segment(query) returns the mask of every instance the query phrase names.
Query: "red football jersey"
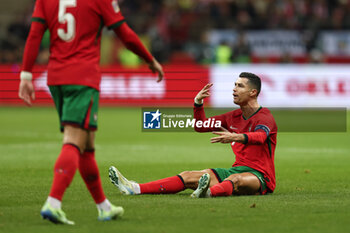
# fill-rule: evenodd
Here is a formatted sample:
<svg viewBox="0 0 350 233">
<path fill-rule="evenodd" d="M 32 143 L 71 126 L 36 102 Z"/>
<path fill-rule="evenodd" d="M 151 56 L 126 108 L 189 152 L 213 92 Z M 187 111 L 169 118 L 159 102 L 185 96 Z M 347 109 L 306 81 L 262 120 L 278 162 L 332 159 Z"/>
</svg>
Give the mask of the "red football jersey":
<svg viewBox="0 0 350 233">
<path fill-rule="evenodd" d="M 244 143 L 232 143 L 231 147 L 236 157 L 235 163 L 231 166 L 246 166 L 255 169 L 263 174 L 270 192 L 274 191 L 276 185 L 274 161 L 275 151 L 277 140 L 277 127 L 274 118 L 268 109 L 260 107 L 254 114 L 247 119 L 243 117 L 241 109 L 234 110 L 221 115 L 211 117 L 211 120 L 220 120 L 222 126 L 231 132 L 234 132 L 240 134 L 245 134 L 246 142 Z M 194 115 L 195 119 L 205 121 L 206 119 L 203 106 L 194 108 Z M 218 128 L 196 128 L 196 131 L 202 132 L 221 131 Z"/>
<path fill-rule="evenodd" d="M 84 85 L 99 89 L 99 86 L 101 78 L 99 65 L 100 55 L 100 39 L 101 31 L 104 25 L 111 29 L 116 27 L 125 21 L 121 13 L 118 4 L 116 0 L 37 0 L 34 11 L 32 16 L 34 21 L 38 21 L 46 24 L 50 32 L 50 57 L 48 67 L 48 85 Z"/>
</svg>

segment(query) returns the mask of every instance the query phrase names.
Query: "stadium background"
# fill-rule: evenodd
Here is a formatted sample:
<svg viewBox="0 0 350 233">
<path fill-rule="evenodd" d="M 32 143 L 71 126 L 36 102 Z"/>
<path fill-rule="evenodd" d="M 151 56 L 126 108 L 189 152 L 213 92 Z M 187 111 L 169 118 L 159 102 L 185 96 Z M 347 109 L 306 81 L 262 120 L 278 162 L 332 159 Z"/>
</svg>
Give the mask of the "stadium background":
<svg viewBox="0 0 350 233">
<path fill-rule="evenodd" d="M 319 106 L 350 106 L 350 89 L 349 68 L 346 64 L 350 63 L 350 15 L 350 2 L 345 0 L 291 1 L 272 1 L 268 0 L 248 1 L 173 0 L 144 2 L 132 0 L 120 2 L 122 11 L 131 27 L 137 32 L 155 57 L 163 64 L 166 72 L 166 80 L 162 83 L 156 84 L 139 59 L 126 50 L 112 32 L 106 30 L 102 36 L 101 60 L 103 75 L 101 87 L 102 102 L 118 105 L 169 105 L 188 106 L 197 90 L 209 81 L 214 83 L 213 97 L 209 100 L 212 105 L 230 107 L 230 86 L 234 78 L 243 70 L 252 70 L 263 77 L 264 99 L 260 100 L 264 106 L 286 107 Z M 0 104 L 8 104 L 21 102 L 17 98 L 18 76 L 24 44 L 30 25 L 30 20 L 34 1 L 23 1 L 17 0 L 15 5 L 10 1 L 2 1 L 0 7 L 1 30 L 0 35 L 0 69 L 1 73 L 0 86 Z M 50 103 L 48 90 L 45 86 L 45 65 L 48 59 L 49 49 L 49 33 L 44 36 L 37 62 L 35 80 L 35 87 L 38 92 L 38 103 Z"/>
<path fill-rule="evenodd" d="M 223 167 L 232 162 L 232 154 L 226 146 L 209 145 L 209 135 L 186 133 L 141 133 L 140 106 L 162 107 L 171 106 L 191 107 L 194 95 L 208 82 L 214 82 L 213 94 L 205 104 L 215 107 L 232 107 L 231 93 L 234 79 L 243 71 L 253 71 L 263 78 L 263 89 L 260 97 L 262 105 L 268 107 L 350 107 L 350 0 L 155 0 L 151 1 L 131 0 L 120 0 L 120 7 L 130 26 L 134 29 L 154 55 L 165 66 L 165 80 L 158 84 L 141 61 L 124 49 L 120 41 L 109 31 L 103 31 L 101 51 L 102 78 L 101 89 L 101 108 L 99 116 L 100 129 L 97 138 L 98 160 L 101 171 L 105 176 L 102 182 L 111 200 L 124 206 L 126 210 L 125 220 L 111 225 L 100 225 L 93 221 L 96 211 L 82 181 L 76 177 L 66 196 L 65 212 L 78 223 L 73 232 L 98 232 L 102 226 L 105 232 L 179 232 L 226 231 L 248 232 L 348 232 L 350 213 L 348 166 L 350 133 L 293 133 L 283 132 L 279 133 L 276 162 L 278 184 L 275 194 L 265 197 L 238 197 L 201 201 L 191 200 L 182 195 L 166 196 L 124 197 L 118 194 L 109 183 L 105 172 L 110 165 L 117 165 L 126 176 L 141 182 L 176 174 L 182 170 L 199 169 L 206 167 Z M 0 123 L 0 232 L 60 232 L 63 228 L 54 228 L 40 221 L 38 211 L 50 188 L 51 168 L 60 149 L 61 135 L 58 131 L 57 117 L 46 86 L 46 64 L 48 59 L 49 35 L 44 36 L 34 73 L 34 82 L 37 98 L 32 109 L 27 109 L 17 97 L 22 53 L 29 27 L 34 0 L 16 0 L 12 1 L 0 1 Z M 19 215 L 18 204 L 22 208 Z"/>
</svg>

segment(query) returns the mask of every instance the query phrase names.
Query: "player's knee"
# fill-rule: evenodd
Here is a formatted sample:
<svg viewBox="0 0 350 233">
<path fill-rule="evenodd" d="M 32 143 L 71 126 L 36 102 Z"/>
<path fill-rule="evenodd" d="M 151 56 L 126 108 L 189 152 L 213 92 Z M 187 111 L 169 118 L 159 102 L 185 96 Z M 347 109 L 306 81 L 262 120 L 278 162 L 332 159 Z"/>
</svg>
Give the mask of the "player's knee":
<svg viewBox="0 0 350 233">
<path fill-rule="evenodd" d="M 212 173 L 211 169 L 205 169 L 200 172 L 202 172 L 211 174 Z"/>
<path fill-rule="evenodd" d="M 234 189 L 238 189 L 237 190 L 241 187 L 243 186 L 243 179 L 241 175 L 239 174 L 234 174 L 230 176 L 225 180 L 230 180 L 232 181 L 234 185 Z"/>
<path fill-rule="evenodd" d="M 181 172 L 179 175 L 182 177 L 185 184 L 186 185 L 188 184 L 192 184 L 197 183 L 199 179 L 202 174 L 201 172 L 195 171 L 184 171 L 185 172 Z"/>
<path fill-rule="evenodd" d="M 188 183 L 189 180 L 191 175 L 189 174 L 192 172 L 188 171 L 184 171 L 180 173 L 179 176 L 181 176 L 185 184 Z"/>
<path fill-rule="evenodd" d="M 72 144 L 79 148 L 81 153 L 83 153 L 85 150 L 87 146 L 88 136 L 88 132 L 82 129 L 68 125 L 67 124 L 64 128 L 64 132 L 63 141 L 64 144 Z"/>
<path fill-rule="evenodd" d="M 86 149 L 85 145 L 80 145 L 77 143 L 68 143 L 70 142 L 64 144 L 71 144 L 75 146 L 75 147 L 79 149 L 81 155 L 82 154 L 85 152 L 85 147 Z"/>
<path fill-rule="evenodd" d="M 95 147 L 94 143 L 95 135 L 93 132 L 89 132 L 87 141 L 85 146 L 85 150 L 93 150 Z"/>
</svg>

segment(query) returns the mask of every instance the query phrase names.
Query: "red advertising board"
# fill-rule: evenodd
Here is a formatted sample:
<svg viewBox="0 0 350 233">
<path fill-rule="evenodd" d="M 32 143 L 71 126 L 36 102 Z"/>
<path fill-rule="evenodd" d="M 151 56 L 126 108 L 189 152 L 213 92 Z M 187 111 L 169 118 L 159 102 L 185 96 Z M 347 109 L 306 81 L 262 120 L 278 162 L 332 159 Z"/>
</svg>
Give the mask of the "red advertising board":
<svg viewBox="0 0 350 233">
<path fill-rule="evenodd" d="M 262 80 L 262 88 L 259 97 L 259 102 L 262 106 L 267 107 L 289 108 L 322 107 L 332 108 L 337 107 L 341 108 L 350 107 L 350 69 L 348 65 L 314 64 L 297 65 L 295 64 L 282 65 L 264 64 L 247 64 L 247 65 L 211 66 L 210 73 L 210 80 L 214 85 L 211 90 L 211 106 L 218 107 L 232 107 L 232 90 L 234 77 L 239 75 L 242 70 L 251 72 L 259 75 Z"/>
<path fill-rule="evenodd" d="M 135 69 L 128 69 L 118 66 L 102 67 L 102 78 L 100 88 L 101 104 L 108 105 L 133 106 L 188 106 L 193 103 L 193 100 L 196 94 L 205 84 L 209 82 L 209 68 L 195 65 L 183 66 L 177 66 L 169 65 L 164 67 L 165 75 L 165 79 L 159 83 L 156 82 L 157 76 L 151 73 L 146 66 Z M 0 66 L 0 105 L 22 104 L 22 101 L 18 98 L 19 70 L 19 66 Z M 48 88 L 46 84 L 46 72 L 45 67 L 37 67 L 33 74 L 33 81 L 36 92 L 36 99 L 34 104 L 52 104 L 52 102 Z"/>
</svg>

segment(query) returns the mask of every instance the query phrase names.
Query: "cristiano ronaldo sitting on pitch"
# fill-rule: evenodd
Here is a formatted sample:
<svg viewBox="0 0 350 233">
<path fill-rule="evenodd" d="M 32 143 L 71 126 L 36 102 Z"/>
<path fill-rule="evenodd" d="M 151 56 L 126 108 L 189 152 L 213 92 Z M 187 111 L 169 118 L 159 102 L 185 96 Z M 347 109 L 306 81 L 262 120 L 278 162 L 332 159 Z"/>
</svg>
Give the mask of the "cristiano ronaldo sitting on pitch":
<svg viewBox="0 0 350 233">
<path fill-rule="evenodd" d="M 260 106 L 257 100 L 261 87 L 261 79 L 256 75 L 251 73 L 243 72 L 239 76 L 234 85 L 233 92 L 233 102 L 241 108 L 224 114 L 212 117 L 221 121 L 222 128 L 196 128 L 196 132 L 212 132 L 218 136 L 211 138 L 211 143 L 229 143 L 236 157 L 234 164 L 229 168 L 221 168 L 207 169 L 199 171 L 186 171 L 182 172 L 178 175 L 146 183 L 141 184 L 128 180 L 113 166 L 109 168 L 109 176 L 111 181 L 122 193 L 127 195 L 146 194 L 170 194 L 179 192 L 189 188 L 195 190 L 190 196 L 197 198 L 238 195 L 251 195 L 273 193 L 276 184 L 275 177 L 274 156 L 276 144 L 277 132 L 277 126 L 273 117 L 269 110 Z M 194 113 L 195 121 L 203 121 L 207 120 L 203 106 L 203 99 L 210 96 L 209 91 L 213 84 L 208 84 L 195 96 Z"/>
</svg>

